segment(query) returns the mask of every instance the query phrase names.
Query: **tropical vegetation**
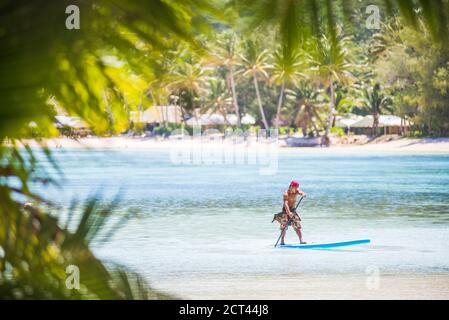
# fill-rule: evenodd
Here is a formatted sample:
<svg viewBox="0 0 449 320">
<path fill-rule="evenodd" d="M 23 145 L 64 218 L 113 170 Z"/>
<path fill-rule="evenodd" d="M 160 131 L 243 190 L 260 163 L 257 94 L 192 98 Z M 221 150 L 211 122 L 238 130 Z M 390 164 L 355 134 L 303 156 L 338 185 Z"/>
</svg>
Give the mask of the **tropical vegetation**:
<svg viewBox="0 0 449 320">
<path fill-rule="evenodd" d="M 123 222 L 131 218 L 129 213 L 121 212 L 119 202 L 106 203 L 97 196 L 67 208 L 60 208 L 37 191 L 43 185 L 58 185 L 63 174 L 41 138 L 58 134 L 53 124 L 55 114 L 62 112 L 77 116 L 90 125 L 96 135 L 111 135 L 130 129 L 130 111 L 141 111 L 154 105 L 174 104 L 180 107 L 185 120 L 197 111 L 236 115 L 239 127 L 243 113 L 256 115 L 259 126 L 265 128 L 286 126 L 298 129 L 306 136 L 322 136 L 328 145 L 336 115 L 351 113 L 378 115 L 385 112 L 396 114 L 413 123 L 417 134 L 449 136 L 449 47 L 447 36 L 449 25 L 449 0 L 424 1 L 402 0 L 379 1 L 325 0 L 202 0 L 186 1 L 164 0 L 59 0 L 0 0 L 0 298 L 65 298 L 128 299 L 167 298 L 149 287 L 145 280 L 125 267 L 98 259 L 92 252 L 91 247 L 109 239 Z M 77 266 L 85 276 L 79 290 L 71 290 L 66 286 L 68 266 Z M 366 28 L 367 5 L 377 5 L 381 13 L 380 30 Z M 65 22 L 68 16 L 65 8 L 76 5 L 81 13 L 80 29 L 66 29 Z M 31 137 L 41 144 L 40 148 L 29 148 L 25 139 Z M 41 165 L 44 159 L 51 167 Z"/>
</svg>

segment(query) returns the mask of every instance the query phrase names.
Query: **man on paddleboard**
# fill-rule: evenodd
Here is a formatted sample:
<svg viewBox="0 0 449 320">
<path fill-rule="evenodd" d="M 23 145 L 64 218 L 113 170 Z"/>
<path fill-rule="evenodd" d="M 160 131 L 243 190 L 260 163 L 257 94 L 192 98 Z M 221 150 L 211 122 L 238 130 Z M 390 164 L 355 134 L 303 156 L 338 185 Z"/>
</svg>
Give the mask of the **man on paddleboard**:
<svg viewBox="0 0 449 320">
<path fill-rule="evenodd" d="M 281 245 L 285 245 L 284 240 L 287 228 L 287 226 L 292 225 L 298 236 L 301 244 L 305 244 L 302 237 L 302 232 L 301 219 L 296 211 L 296 207 L 297 197 L 299 195 L 306 198 L 306 193 L 300 190 L 299 189 L 299 183 L 296 181 L 292 181 L 288 189 L 283 196 L 283 208 L 281 213 L 275 215 L 275 219 L 280 223 L 281 235 Z"/>
</svg>

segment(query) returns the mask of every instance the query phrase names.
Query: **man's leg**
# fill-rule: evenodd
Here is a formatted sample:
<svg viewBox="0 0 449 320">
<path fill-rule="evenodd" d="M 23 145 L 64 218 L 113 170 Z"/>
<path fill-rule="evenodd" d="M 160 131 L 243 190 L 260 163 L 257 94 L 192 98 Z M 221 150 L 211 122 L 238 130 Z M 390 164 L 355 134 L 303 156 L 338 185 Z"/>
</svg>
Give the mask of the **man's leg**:
<svg viewBox="0 0 449 320">
<path fill-rule="evenodd" d="M 284 245 L 285 243 L 285 237 L 287 229 L 287 228 L 286 224 L 282 229 L 281 227 L 281 243 L 279 244 Z"/>
<path fill-rule="evenodd" d="M 301 228 L 295 228 L 295 230 L 298 236 L 299 240 L 301 244 L 305 243 L 303 240 Z"/>
<path fill-rule="evenodd" d="M 301 244 L 305 244 L 306 243 L 303 239 L 302 230 L 301 222 L 299 218 L 300 217 L 296 217 L 293 226 L 294 224 L 294 228 L 298 236 L 299 240 Z"/>
</svg>

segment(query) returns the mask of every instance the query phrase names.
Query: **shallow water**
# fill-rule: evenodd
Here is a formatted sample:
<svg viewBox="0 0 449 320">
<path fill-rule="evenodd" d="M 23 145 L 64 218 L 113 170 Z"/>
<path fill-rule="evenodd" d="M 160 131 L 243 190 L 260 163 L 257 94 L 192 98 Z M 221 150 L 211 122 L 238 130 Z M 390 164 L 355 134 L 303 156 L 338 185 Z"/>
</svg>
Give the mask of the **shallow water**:
<svg viewBox="0 0 449 320">
<path fill-rule="evenodd" d="M 449 274 L 449 155 L 434 155 L 340 152 L 332 150 L 279 150 L 278 171 L 275 175 L 262 176 L 257 165 L 175 165 L 170 160 L 168 150 L 143 151 L 139 150 L 53 150 L 65 175 L 64 190 L 41 190 L 42 193 L 67 207 L 73 197 L 84 198 L 98 190 L 107 198 L 113 198 L 122 187 L 122 210 L 136 209 L 142 214 L 115 234 L 111 242 L 95 249 L 100 256 L 129 266 L 146 275 L 150 281 L 158 283 L 191 277 L 206 276 L 229 277 L 246 275 L 261 276 L 304 274 L 318 275 L 331 273 L 364 274 L 373 270 L 390 274 L 402 273 Z M 372 245 L 330 250 L 281 250 L 272 248 L 278 236 L 278 225 L 271 222 L 273 214 L 279 212 L 282 205 L 282 194 L 291 179 L 298 179 L 309 197 L 300 206 L 305 239 L 310 242 L 319 242 L 371 238 Z M 290 230 L 287 237 L 289 243 L 298 242 L 294 232 Z"/>
</svg>

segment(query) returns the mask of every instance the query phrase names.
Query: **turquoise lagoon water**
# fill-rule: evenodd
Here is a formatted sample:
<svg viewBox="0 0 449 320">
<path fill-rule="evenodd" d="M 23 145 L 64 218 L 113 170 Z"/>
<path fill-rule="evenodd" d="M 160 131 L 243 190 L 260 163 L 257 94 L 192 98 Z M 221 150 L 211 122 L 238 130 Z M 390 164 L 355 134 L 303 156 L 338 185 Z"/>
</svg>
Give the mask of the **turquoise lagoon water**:
<svg viewBox="0 0 449 320">
<path fill-rule="evenodd" d="M 294 274 L 363 273 L 375 267 L 382 273 L 449 273 L 449 155 L 394 154 L 362 153 L 353 151 L 285 149 L 279 150 L 277 174 L 267 176 L 260 175 L 258 165 L 176 165 L 171 162 L 168 150 L 143 151 L 139 150 L 53 150 L 65 176 L 63 189 L 41 189 L 41 193 L 65 206 L 74 198 L 83 199 L 98 190 L 106 198 L 112 199 L 122 189 L 121 211 L 134 210 L 141 214 L 116 233 L 109 243 L 95 246 L 95 250 L 101 257 L 126 265 L 147 276 L 150 281 L 202 275 L 223 276 Z M 282 205 L 282 194 L 291 179 L 297 179 L 308 196 L 300 208 L 305 239 L 310 242 L 320 242 L 370 238 L 372 245 L 330 250 L 282 250 L 272 248 L 278 236 L 278 225 L 271 222 L 273 214 L 279 212 Z M 289 243 L 298 242 L 294 232 L 290 230 L 287 237 Z"/>
</svg>

